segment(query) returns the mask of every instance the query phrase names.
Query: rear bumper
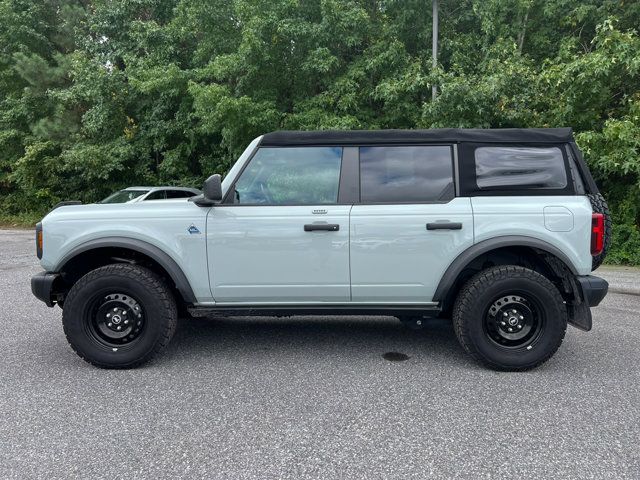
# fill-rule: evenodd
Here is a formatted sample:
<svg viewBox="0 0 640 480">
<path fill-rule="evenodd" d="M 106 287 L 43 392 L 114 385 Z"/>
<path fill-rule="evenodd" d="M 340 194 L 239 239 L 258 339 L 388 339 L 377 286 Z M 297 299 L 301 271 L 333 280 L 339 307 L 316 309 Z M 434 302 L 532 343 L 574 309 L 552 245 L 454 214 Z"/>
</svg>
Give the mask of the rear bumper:
<svg viewBox="0 0 640 480">
<path fill-rule="evenodd" d="M 53 307 L 55 302 L 53 298 L 54 296 L 54 284 L 59 277 L 60 279 L 60 274 L 57 273 L 41 272 L 31 277 L 31 289 L 34 296 L 45 303 L 48 307 Z"/>
<path fill-rule="evenodd" d="M 608 282 L 603 279 L 602 278 L 590 275 L 586 275 L 584 276 L 577 276 L 576 279 L 582 290 L 583 298 L 585 302 L 589 307 L 596 307 L 606 295 L 608 291 Z"/>
</svg>

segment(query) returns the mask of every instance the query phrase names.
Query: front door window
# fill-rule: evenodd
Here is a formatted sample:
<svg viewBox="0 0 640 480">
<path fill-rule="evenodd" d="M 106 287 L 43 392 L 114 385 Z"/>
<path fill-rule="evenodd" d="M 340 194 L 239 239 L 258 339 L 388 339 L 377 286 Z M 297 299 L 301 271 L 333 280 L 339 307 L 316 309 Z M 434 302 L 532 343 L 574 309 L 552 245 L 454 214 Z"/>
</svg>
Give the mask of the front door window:
<svg viewBox="0 0 640 480">
<path fill-rule="evenodd" d="M 316 205 L 337 203 L 342 151 L 340 147 L 287 147 L 283 148 L 260 148 L 236 182 L 233 203 L 251 205 Z"/>
</svg>

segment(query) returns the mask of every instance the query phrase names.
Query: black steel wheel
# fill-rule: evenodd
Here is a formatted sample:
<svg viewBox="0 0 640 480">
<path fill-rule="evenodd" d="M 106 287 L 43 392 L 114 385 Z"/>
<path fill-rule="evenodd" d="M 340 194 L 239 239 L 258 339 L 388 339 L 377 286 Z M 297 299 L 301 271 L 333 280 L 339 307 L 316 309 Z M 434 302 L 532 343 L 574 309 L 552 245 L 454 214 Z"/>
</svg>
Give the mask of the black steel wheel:
<svg viewBox="0 0 640 480">
<path fill-rule="evenodd" d="M 120 292 L 104 295 L 98 295 L 89 305 L 87 327 L 95 340 L 109 347 L 118 347 L 134 343 L 143 332 L 145 325 L 145 319 L 144 312 L 138 301 L 130 294 Z"/>
<path fill-rule="evenodd" d="M 510 292 L 496 298 L 489 307 L 484 318 L 484 330 L 486 335 L 499 346 L 503 348 L 525 348 L 535 342 L 543 329 L 545 320 L 542 309 L 537 306 L 537 302 L 519 293 Z"/>
<path fill-rule="evenodd" d="M 126 264 L 115 264 L 101 267 L 88 273 L 75 283 L 65 300 L 63 311 L 63 326 L 69 343 L 79 356 L 94 365 L 104 368 L 132 368 L 148 361 L 168 344 L 175 331 L 177 320 L 176 302 L 170 289 L 157 274 L 141 266 Z"/>
<path fill-rule="evenodd" d="M 492 369 L 511 371 L 528 370 L 545 362 L 556 352 L 563 340 L 567 323 L 567 313 L 564 301 L 555 285 L 540 273 L 520 266 L 509 265 L 494 267 L 481 271 L 470 279 L 460 291 L 453 308 L 453 323 L 455 332 L 462 347 L 474 358 Z"/>
</svg>

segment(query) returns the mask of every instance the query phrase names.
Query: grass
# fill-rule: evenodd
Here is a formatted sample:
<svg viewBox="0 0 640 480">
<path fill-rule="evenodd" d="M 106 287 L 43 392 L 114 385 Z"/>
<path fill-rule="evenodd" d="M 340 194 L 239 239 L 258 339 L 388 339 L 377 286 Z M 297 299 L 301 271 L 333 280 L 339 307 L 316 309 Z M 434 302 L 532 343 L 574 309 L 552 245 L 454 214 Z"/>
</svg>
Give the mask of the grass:
<svg viewBox="0 0 640 480">
<path fill-rule="evenodd" d="M 0 214 L 0 228 L 7 229 L 35 229 L 35 224 L 41 220 L 43 216 L 36 214 L 8 215 Z"/>
</svg>

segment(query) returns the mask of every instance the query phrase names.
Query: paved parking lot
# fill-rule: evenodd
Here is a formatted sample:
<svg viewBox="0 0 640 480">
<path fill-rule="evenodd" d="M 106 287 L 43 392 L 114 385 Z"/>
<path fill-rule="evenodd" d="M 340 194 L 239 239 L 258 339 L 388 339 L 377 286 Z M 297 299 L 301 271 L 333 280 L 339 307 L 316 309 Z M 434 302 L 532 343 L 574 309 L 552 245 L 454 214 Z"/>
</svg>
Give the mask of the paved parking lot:
<svg viewBox="0 0 640 480">
<path fill-rule="evenodd" d="M 0 315 L 0 360 L 0 478 L 308 478 L 598 478 L 640 478 L 640 296 L 612 294 L 594 312 L 595 329 L 589 334 L 570 328 L 558 354 L 543 367 L 528 373 L 496 373 L 479 367 L 463 354 L 447 321 L 431 321 L 423 331 L 410 331 L 391 318 L 270 318 L 203 321 L 183 320 L 167 352 L 147 367 L 129 371 L 105 371 L 88 366 L 68 348 L 60 323 L 60 309 L 49 309 L 30 295 L 29 276 L 38 270 L 31 232 L 0 231 L 0 289 L 4 303 Z M 405 353 L 410 359 L 394 363 L 383 358 L 385 352 Z"/>
</svg>

